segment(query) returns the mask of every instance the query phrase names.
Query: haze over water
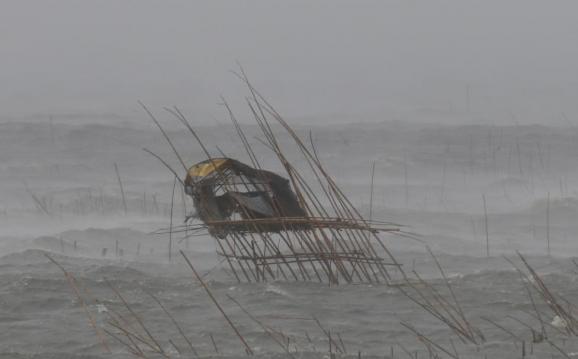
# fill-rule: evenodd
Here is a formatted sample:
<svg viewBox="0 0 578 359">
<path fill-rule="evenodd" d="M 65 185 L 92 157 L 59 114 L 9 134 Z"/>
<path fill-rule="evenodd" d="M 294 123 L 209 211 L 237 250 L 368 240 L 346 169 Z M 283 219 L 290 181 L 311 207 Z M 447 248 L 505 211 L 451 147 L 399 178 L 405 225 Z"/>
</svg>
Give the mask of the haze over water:
<svg viewBox="0 0 578 359">
<path fill-rule="evenodd" d="M 577 27 L 575 2 L 500 1 L 277 2 L 273 1 L 207 2 L 103 1 L 91 4 L 57 0 L 37 2 L 4 1 L 0 6 L 0 301 L 0 358 L 122 358 L 131 356 L 111 340 L 113 355 L 104 353 L 84 312 L 61 271 L 43 255 L 48 253 L 79 279 L 100 304 L 89 304 L 99 326 L 105 326 L 107 312 L 123 308 L 103 279 L 108 278 L 126 297 L 174 357 L 180 357 L 168 338 L 181 348 L 187 347 L 172 324 L 145 291 L 155 294 L 185 329 L 201 356 L 245 357 L 237 339 L 176 252 L 182 248 L 205 277 L 211 289 L 260 357 L 287 354 L 228 298 L 230 294 L 260 320 L 290 336 L 303 357 L 321 358 L 328 354 L 327 337 L 310 317 L 341 336 L 349 356 L 380 357 L 404 357 L 402 346 L 426 359 L 427 348 L 399 322 L 409 323 L 447 348 L 454 342 L 461 358 L 521 358 L 521 343 L 485 319 L 491 319 L 526 341 L 526 357 L 564 356 L 546 342 L 532 344 L 532 331 L 510 317 L 538 326 L 522 280 L 507 260 L 522 252 L 554 292 L 572 302 L 575 296 L 576 244 L 578 131 L 576 117 L 578 49 L 573 45 Z M 215 156 L 219 151 L 249 163 L 218 96 L 223 95 L 229 100 L 265 168 L 284 174 L 271 152 L 256 139 L 260 135 L 244 103 L 247 92 L 231 70 L 238 71 L 237 60 L 253 82 L 304 139 L 311 133 L 322 161 L 357 208 L 368 217 L 371 165 L 376 165 L 372 216 L 401 224 L 420 240 L 384 235 L 386 243 L 408 272 L 414 270 L 442 291 L 445 285 L 426 246 L 437 255 L 468 318 L 481 330 L 487 340 L 477 348 L 462 343 L 447 327 L 410 301 L 395 288 L 377 284 L 330 287 L 322 284 L 285 282 L 237 284 L 217 254 L 215 240 L 206 235 L 175 241 L 169 261 L 168 237 L 149 233 L 168 224 L 173 176 L 142 148 L 147 147 L 179 168 L 173 153 L 136 101 L 144 101 L 158 117 L 188 165 L 206 159 L 202 150 L 162 107 L 179 105 Z M 306 166 L 288 137 L 278 130 L 280 142 L 289 157 L 306 172 Z M 550 339 L 572 357 L 578 350 L 573 342 L 551 328 Z M 180 225 L 185 214 L 179 189 L 173 219 Z M 113 165 L 117 164 L 128 203 L 126 214 Z M 544 302 L 536 299 L 547 323 L 555 317 Z M 220 350 L 216 354 L 210 335 Z"/>
</svg>

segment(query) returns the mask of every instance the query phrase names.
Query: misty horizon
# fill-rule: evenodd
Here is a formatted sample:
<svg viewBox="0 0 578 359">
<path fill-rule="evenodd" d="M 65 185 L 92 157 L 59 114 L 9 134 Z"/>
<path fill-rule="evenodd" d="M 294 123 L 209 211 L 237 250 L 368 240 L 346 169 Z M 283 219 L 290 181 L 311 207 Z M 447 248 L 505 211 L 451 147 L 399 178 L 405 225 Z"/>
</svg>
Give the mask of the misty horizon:
<svg viewBox="0 0 578 359">
<path fill-rule="evenodd" d="M 501 124 L 574 124 L 578 109 L 575 99 L 578 92 L 578 49 L 572 45 L 578 26 L 574 18 L 578 5 L 569 1 L 553 4 L 536 1 L 524 1 L 467 3 L 451 1 L 425 2 L 390 1 L 384 2 L 291 2 L 172 2 L 160 4 L 150 1 L 81 3 L 58 0 L 32 3 L 4 1 L 0 13 L 0 54 L 3 65 L 0 69 L 0 121 L 58 118 L 82 121 L 82 117 L 99 118 L 142 118 L 139 99 L 154 109 L 178 104 L 198 123 L 212 123 L 226 114 L 218 104 L 220 95 L 225 96 L 237 111 L 243 111 L 243 85 L 229 70 L 238 70 L 237 61 L 241 63 L 254 83 L 286 117 L 313 119 L 320 122 L 399 121 Z"/>
</svg>

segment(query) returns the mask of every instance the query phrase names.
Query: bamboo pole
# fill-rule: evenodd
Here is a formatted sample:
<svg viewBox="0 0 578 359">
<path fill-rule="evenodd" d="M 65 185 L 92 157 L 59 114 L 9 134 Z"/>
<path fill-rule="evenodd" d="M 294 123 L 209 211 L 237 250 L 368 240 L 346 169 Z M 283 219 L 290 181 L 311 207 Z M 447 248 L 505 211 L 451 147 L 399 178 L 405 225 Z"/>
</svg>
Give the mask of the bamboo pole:
<svg viewBox="0 0 578 359">
<path fill-rule="evenodd" d="M 128 210 L 126 200 L 123 184 L 119 173 L 118 167 L 116 163 L 114 163 L 114 167 L 116 175 L 120 189 L 123 204 L 124 214 L 127 215 Z"/>
<path fill-rule="evenodd" d="M 484 193 L 482 196 L 483 201 L 484 215 L 484 223 L 486 239 L 486 254 L 488 258 L 490 255 L 489 235 L 488 226 L 488 219 L 487 208 L 486 197 Z"/>
<path fill-rule="evenodd" d="M 174 200 L 175 191 L 177 180 L 175 176 L 173 183 L 171 199 L 170 214 L 169 238 L 168 249 L 168 256 L 169 262 L 171 261 L 172 257 L 172 239 L 173 231 L 172 233 L 173 221 Z"/>
<path fill-rule="evenodd" d="M 250 219 L 252 215 L 245 213 L 247 219 L 242 225 L 235 220 L 222 223 L 205 223 L 210 228 L 226 231 L 225 238 L 218 237 L 217 241 L 223 255 L 235 273 L 235 267 L 230 259 L 237 259 L 236 263 L 242 270 L 249 281 L 249 272 L 257 280 L 265 280 L 268 275 L 276 279 L 280 273 L 286 278 L 283 268 L 288 268 L 296 281 L 298 277 L 294 269 L 298 270 L 303 278 L 310 278 L 303 264 L 313 269 L 320 279 L 315 263 L 310 257 L 305 260 L 294 249 L 297 244 L 313 255 L 322 268 L 330 283 L 337 283 L 340 277 L 350 283 L 356 278 L 362 281 L 379 282 L 382 278 L 389 281 L 389 275 L 385 267 L 386 263 L 382 260 L 374 246 L 376 241 L 391 259 L 394 266 L 401 267 L 373 230 L 373 198 L 375 167 L 375 160 L 372 165 L 372 173 L 370 193 L 370 220 L 366 221 L 355 208 L 321 165 L 312 137 L 310 132 L 312 153 L 303 143 L 296 134 L 272 107 L 252 86 L 243 72 L 242 78 L 247 84 L 252 96 L 247 102 L 266 140 L 265 145 L 274 151 L 287 173 L 291 184 L 300 204 L 307 214 L 304 218 L 313 229 L 294 231 L 292 226 L 301 225 L 287 223 L 283 220 L 276 224 Z M 281 125 L 294 140 L 320 185 L 341 225 L 324 223 L 328 213 L 321 201 L 297 170 L 291 165 L 283 153 L 267 116 L 270 116 Z M 247 153 L 254 167 L 261 168 L 253 151 L 229 106 L 223 98 L 224 104 Z M 211 156 L 197 134 L 192 128 L 179 109 L 175 107 L 167 110 L 185 125 L 201 146 L 210 161 Z M 172 198 L 171 209 L 171 222 L 169 230 L 169 243 L 174 233 L 184 232 L 188 238 L 188 231 L 197 231 L 203 227 L 180 226 L 175 229 L 172 224 L 173 209 L 174 203 Z M 284 228 L 279 233 L 280 241 L 276 242 L 263 226 L 280 226 Z M 238 191 L 235 183 L 230 189 L 222 169 L 217 169 L 218 175 L 223 178 L 223 190 L 228 191 Z M 146 150 L 161 161 L 175 176 L 180 181 L 175 171 L 162 158 Z M 145 108 L 176 153 L 175 149 L 156 119 Z M 242 226 L 253 227 L 245 232 L 235 233 Z M 270 268 L 277 264 L 277 275 Z M 278 211 L 279 219 L 283 219 L 283 211 Z M 236 247 L 242 252 L 237 253 Z"/>
<path fill-rule="evenodd" d="M 375 161 L 372 161 L 371 174 L 370 194 L 369 209 L 369 220 L 371 221 L 373 217 L 373 199 L 374 183 L 375 165 Z"/>
<path fill-rule="evenodd" d="M 187 337 L 182 328 L 166 308 L 159 299 L 150 292 L 146 291 L 145 291 L 159 306 L 169 318 L 171 321 L 175 326 L 179 332 L 180 334 L 187 343 L 192 352 L 197 358 L 199 357 L 198 353 L 192 344 L 189 338 Z"/>
<path fill-rule="evenodd" d="M 546 231 L 547 251 L 547 255 L 551 257 L 550 238 L 550 192 L 548 192 L 547 195 L 547 199 L 546 218 Z"/>
<path fill-rule="evenodd" d="M 405 199 L 406 209 L 410 208 L 409 207 L 409 195 L 408 176 L 407 156 L 408 155 L 404 154 L 404 189 Z"/>
<path fill-rule="evenodd" d="M 92 314 L 89 310 L 87 305 L 76 283 L 76 280 L 73 275 L 66 270 L 63 266 L 50 256 L 45 253 L 44 255 L 62 271 L 69 285 L 75 294 L 87 316 L 91 325 L 95 331 L 98 338 L 101 344 L 107 353 L 112 353 L 109 346 L 97 325 L 95 319 Z"/>
<path fill-rule="evenodd" d="M 248 355 L 254 355 L 252 350 L 231 320 L 225 312 L 212 293 L 207 285 L 200 276 L 188 258 L 182 250 L 180 250 L 180 253 L 183 257 L 191 270 L 198 281 L 203 287 L 210 298 L 215 305 L 226 320 L 229 325 L 233 330 L 244 346 L 246 351 Z"/>
<path fill-rule="evenodd" d="M 138 102 L 159 129 L 173 151 L 183 168 L 186 173 L 187 170 L 188 169 L 179 153 L 167 134 L 158 121 L 149 109 L 140 101 L 138 101 Z"/>
</svg>

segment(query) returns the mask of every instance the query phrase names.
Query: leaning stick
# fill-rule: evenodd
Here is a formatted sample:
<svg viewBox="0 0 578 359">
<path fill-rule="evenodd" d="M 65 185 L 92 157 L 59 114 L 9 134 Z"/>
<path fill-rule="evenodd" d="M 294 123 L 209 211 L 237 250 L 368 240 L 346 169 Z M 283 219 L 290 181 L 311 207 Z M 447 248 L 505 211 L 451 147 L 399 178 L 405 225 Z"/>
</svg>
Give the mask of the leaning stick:
<svg viewBox="0 0 578 359">
<path fill-rule="evenodd" d="M 219 351 L 213 336 L 212 333 L 209 333 L 209 335 L 213 345 L 213 347 L 216 353 L 219 354 Z"/>
<path fill-rule="evenodd" d="M 126 347 L 131 354 L 137 357 L 147 359 L 147 358 L 142 351 L 136 344 L 132 344 L 132 345 L 119 338 L 119 336 L 111 331 L 105 329 L 102 331 L 117 341 L 122 345 Z M 125 334 L 129 339 L 133 343 L 131 339 Z"/>
<path fill-rule="evenodd" d="M 458 314 L 461 318 L 467 329 L 472 338 L 474 338 L 474 332 L 472 328 L 463 311 L 459 301 L 458 301 L 456 296 L 451 285 L 450 284 L 448 279 L 436 256 L 434 255 L 429 246 L 426 246 L 427 250 L 434 260 L 436 265 L 442 276 L 447 287 L 454 302 L 454 309 Z"/>
<path fill-rule="evenodd" d="M 572 308 L 567 309 L 562 306 L 552 292 L 550 291 L 541 278 L 529 264 L 525 258 L 517 251 L 518 255 L 533 279 L 533 283 L 532 284 L 552 311 L 565 320 L 569 325 L 565 328 L 569 334 L 577 335 L 577 330 L 578 322 L 571 312 Z"/>
<path fill-rule="evenodd" d="M 172 231 L 173 224 L 173 220 L 174 200 L 175 191 L 177 179 L 175 176 L 172 189 L 171 201 L 170 214 L 169 241 L 168 248 L 168 254 L 169 262 L 171 261 L 172 257 L 172 241 L 173 229 Z"/>
<path fill-rule="evenodd" d="M 169 318 L 171 321 L 175 326 L 183 338 L 187 343 L 189 347 L 196 357 L 198 358 L 199 356 L 196 350 L 189 339 L 185 334 L 183 330 L 176 320 L 174 318 L 168 311 L 159 299 L 150 292 L 146 291 L 145 291 L 161 308 Z"/>
<path fill-rule="evenodd" d="M 486 197 L 484 193 L 482 196 L 483 201 L 484 215 L 484 222 L 486 238 L 486 254 L 488 258 L 490 255 L 489 239 L 488 224 L 488 215 L 487 210 Z"/>
<path fill-rule="evenodd" d="M 118 167 L 116 163 L 114 163 L 114 167 L 116 175 L 119 185 L 121 193 L 123 204 L 124 212 L 126 216 L 127 213 L 127 206 L 125 194 L 121 178 L 119 172 Z"/>
<path fill-rule="evenodd" d="M 329 344 L 331 348 L 333 344 L 334 345 L 336 349 L 340 351 L 342 353 L 344 353 L 344 349 L 340 347 L 340 346 L 331 336 L 330 330 L 325 329 L 322 325 L 320 321 L 314 316 L 312 314 L 312 319 L 314 320 L 317 325 L 328 338 Z"/>
<path fill-rule="evenodd" d="M 550 192 L 548 192 L 547 197 L 547 201 L 546 220 L 546 231 L 547 249 L 547 253 L 549 257 L 551 255 L 550 240 Z"/>
<path fill-rule="evenodd" d="M 181 179 L 180 178 L 176 171 L 164 160 L 159 156 L 146 148 L 141 149 L 159 160 L 178 180 L 181 184 L 182 185 L 184 186 L 184 181 Z"/>
<path fill-rule="evenodd" d="M 137 341 L 149 348 L 153 353 L 159 353 L 158 347 L 157 349 L 154 344 L 149 342 L 139 334 L 130 331 L 126 328 L 121 325 L 118 321 L 114 320 L 109 320 L 108 323 L 111 326 L 116 329 L 130 341 L 132 345 L 130 345 L 122 341 L 121 340 L 121 344 L 125 345 L 131 352 L 137 352 L 142 353 L 141 357 L 145 358 L 144 353 L 137 343 Z M 117 336 L 111 334 L 111 332 L 105 329 L 104 331 L 115 339 L 119 340 Z M 124 318 L 122 319 L 126 322 Z"/>
<path fill-rule="evenodd" d="M 276 331 L 264 324 L 258 319 L 249 312 L 235 299 L 232 296 L 228 295 L 226 296 L 237 305 L 248 317 L 259 325 L 263 330 L 267 334 L 288 354 L 291 358 L 295 358 L 289 350 L 288 345 L 287 346 L 280 340 L 274 335 L 276 334 L 285 337 L 283 334 Z"/>
<path fill-rule="evenodd" d="M 64 267 L 55 260 L 52 257 L 45 253 L 44 255 L 62 271 L 70 286 L 73 290 L 76 296 L 84 310 L 88 318 L 91 325 L 94 329 L 100 341 L 106 352 L 111 353 L 111 351 L 105 339 L 100 331 L 97 326 L 94 318 L 90 312 L 82 296 L 78 287 L 75 282 L 76 281 L 73 275 L 64 269 Z"/>
<path fill-rule="evenodd" d="M 176 149 L 174 145 L 160 124 L 155 117 L 147 107 L 140 101 L 137 102 L 141 105 L 141 106 L 147 113 L 152 120 L 159 129 L 170 146 L 181 164 L 186 173 L 188 169 L 184 162 L 182 158 Z"/>
<path fill-rule="evenodd" d="M 51 215 L 43 202 L 33 193 L 31 191 L 28 186 L 26 182 L 24 180 L 24 185 L 27 193 L 29 194 L 36 204 L 45 214 L 49 216 Z"/>
<path fill-rule="evenodd" d="M 570 359 L 571 359 L 570 355 L 563 350 L 552 342 L 553 341 L 547 340 L 549 344 L 564 356 L 565 358 Z"/>
<path fill-rule="evenodd" d="M 144 331 L 149 338 L 154 344 L 156 346 L 155 350 L 161 355 L 167 358 L 169 356 L 165 353 L 160 344 L 145 325 L 141 318 L 136 314 L 132 308 L 118 290 L 105 278 L 106 283 L 113 291 L 122 302 L 126 308 L 135 319 L 139 325 Z"/>
<path fill-rule="evenodd" d="M 370 192 L 369 213 L 369 221 L 372 221 L 373 207 L 373 201 L 374 183 L 375 165 L 375 161 L 372 161 L 371 178 Z"/>
<path fill-rule="evenodd" d="M 523 344 L 524 340 L 515 334 L 510 330 L 501 325 L 494 321 L 486 317 L 481 317 L 479 318 L 488 322 L 497 328 L 502 330 L 502 331 L 506 333 L 510 336 L 515 339 L 514 343 L 516 343 L 516 341 L 522 342 Z"/>
<path fill-rule="evenodd" d="M 536 313 L 536 317 L 540 323 L 542 334 L 546 333 L 545 329 L 544 322 L 535 302 L 532 292 L 528 284 L 527 283 L 526 279 L 528 279 L 526 275 L 517 267 L 513 261 L 506 257 L 504 257 L 515 269 L 518 273 L 520 277 L 521 281 L 524 286 L 529 297 L 534 310 Z M 517 320 L 517 319 L 512 317 L 512 319 Z"/>
<path fill-rule="evenodd" d="M 207 285 L 200 276 L 188 258 L 182 250 L 179 251 L 183 257 L 187 263 L 187 264 L 194 274 L 194 275 L 203 287 L 210 298 L 226 320 L 229 325 L 233 330 L 244 346 L 246 350 L 247 354 L 252 355 L 254 354 L 252 350 L 238 330 L 218 302 L 212 293 Z"/>
<path fill-rule="evenodd" d="M 459 359 L 459 357 L 455 354 L 444 348 L 440 345 L 434 342 L 416 329 L 407 323 L 401 322 L 400 324 L 408 329 L 416 335 L 420 341 L 421 341 L 428 347 L 428 351 L 430 345 L 442 351 L 451 357 L 455 359 Z"/>
</svg>

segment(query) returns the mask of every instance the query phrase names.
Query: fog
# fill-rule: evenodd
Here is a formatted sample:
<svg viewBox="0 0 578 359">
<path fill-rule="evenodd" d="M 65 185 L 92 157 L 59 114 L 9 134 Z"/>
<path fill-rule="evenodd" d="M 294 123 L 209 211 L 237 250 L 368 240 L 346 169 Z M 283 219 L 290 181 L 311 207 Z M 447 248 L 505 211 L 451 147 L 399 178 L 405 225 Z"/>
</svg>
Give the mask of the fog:
<svg viewBox="0 0 578 359">
<path fill-rule="evenodd" d="M 135 101 L 141 100 L 152 106 L 178 105 L 192 113 L 196 122 L 212 122 L 221 115 L 216 105 L 220 94 L 241 104 L 240 82 L 228 70 L 238 70 L 236 62 L 240 62 L 258 87 L 269 96 L 288 118 L 341 122 L 395 120 L 426 122 L 477 123 L 535 123 L 567 125 L 575 122 L 576 113 L 578 47 L 574 46 L 578 25 L 576 20 L 577 4 L 572 1 L 376 1 L 349 2 L 345 1 L 209 1 L 109 1 L 87 2 L 53 0 L 36 2 L 4 0 L 0 5 L 0 116 L 0 120 L 42 118 L 52 114 L 56 120 L 101 117 L 139 118 L 141 113 Z"/>
<path fill-rule="evenodd" d="M 206 1 L 20 1 L 0 0 L 0 358 L 246 358 L 247 347 L 259 358 L 421 358 L 569 358 L 578 354 L 577 252 L 578 216 L 578 82 L 577 3 L 569 1 Z M 283 196 L 299 191 L 309 203 L 307 218 L 281 219 L 307 222 L 288 229 L 265 225 L 269 239 L 257 238 L 237 220 L 226 235 L 212 236 L 186 191 L 174 177 L 184 178 L 190 166 L 206 159 L 210 157 L 230 157 L 292 179 Z M 242 204 L 256 211 L 268 208 L 261 189 L 237 193 L 221 185 L 236 202 L 220 202 L 219 211 L 237 210 Z M 246 135 L 243 142 L 221 103 L 221 95 L 229 102 Z M 206 148 L 165 107 L 180 107 Z M 242 69 L 275 109 L 256 97 L 237 75 Z M 264 106 L 269 126 L 259 127 L 247 103 Z M 166 132 L 161 133 L 137 101 L 147 105 Z M 207 287 L 194 277 L 183 257 L 195 265 Z M 285 129 L 275 110 L 294 131 Z M 211 297 L 229 317 L 226 321 Z M 163 163 L 142 149 L 150 149 Z"/>
</svg>

